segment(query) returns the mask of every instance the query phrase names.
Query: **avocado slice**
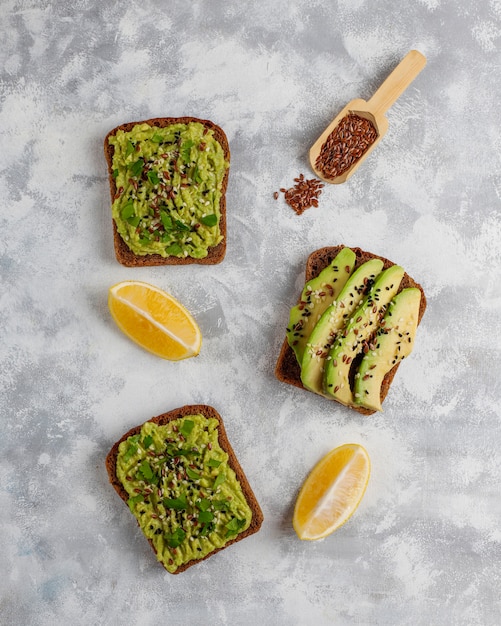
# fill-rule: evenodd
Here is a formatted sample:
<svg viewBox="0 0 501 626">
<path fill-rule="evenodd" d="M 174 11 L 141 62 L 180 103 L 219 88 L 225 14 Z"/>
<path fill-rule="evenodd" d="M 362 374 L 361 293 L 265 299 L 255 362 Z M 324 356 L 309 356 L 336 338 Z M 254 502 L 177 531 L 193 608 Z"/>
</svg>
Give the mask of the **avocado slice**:
<svg viewBox="0 0 501 626">
<path fill-rule="evenodd" d="M 405 271 L 401 266 L 393 265 L 382 272 L 376 279 L 369 292 L 355 311 L 342 332 L 335 341 L 326 360 L 326 366 L 324 370 L 323 388 L 327 395 L 346 405 L 354 405 L 354 397 L 351 388 L 349 376 L 352 362 L 355 357 L 365 350 L 369 350 L 368 340 L 374 335 L 385 312 L 387 306 L 396 294 Z"/>
<path fill-rule="evenodd" d="M 324 395 L 322 384 L 325 362 L 329 350 L 336 338 L 337 334 L 345 325 L 347 320 L 365 296 L 383 267 L 383 262 L 379 259 L 372 259 L 364 263 L 353 272 L 344 286 L 338 297 L 325 311 L 320 319 L 316 324 L 307 342 L 301 365 L 301 379 L 304 386 L 311 391 Z"/>
<path fill-rule="evenodd" d="M 382 411 L 380 398 L 383 379 L 387 372 L 412 352 L 419 316 L 421 293 L 418 288 L 406 288 L 396 295 L 390 303 L 376 335 L 374 350 L 370 350 L 363 358 L 355 378 L 355 403 L 368 409 Z"/>
<path fill-rule="evenodd" d="M 307 282 L 302 292 L 299 304 L 291 309 L 289 323 L 286 332 L 288 342 L 295 354 L 299 364 L 301 364 L 307 341 L 315 325 L 325 310 L 336 298 L 349 278 L 356 261 L 356 254 L 349 248 L 345 247 L 340 251 L 329 265 L 321 271 L 319 275 Z"/>
</svg>

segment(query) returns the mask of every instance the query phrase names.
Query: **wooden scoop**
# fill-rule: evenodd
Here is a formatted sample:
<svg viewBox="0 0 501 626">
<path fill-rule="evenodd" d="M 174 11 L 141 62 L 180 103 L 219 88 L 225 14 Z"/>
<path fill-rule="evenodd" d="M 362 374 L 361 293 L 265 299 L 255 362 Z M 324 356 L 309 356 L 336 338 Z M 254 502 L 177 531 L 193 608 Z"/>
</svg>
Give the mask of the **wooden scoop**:
<svg viewBox="0 0 501 626">
<path fill-rule="evenodd" d="M 394 103 L 416 77 L 426 64 L 426 59 L 418 50 L 411 50 L 403 59 L 382 84 L 369 101 L 358 99 L 350 101 L 323 132 L 311 148 L 309 154 L 311 166 L 317 177 L 327 182 L 336 184 L 345 182 L 355 171 L 376 146 L 388 129 L 388 121 L 384 114 Z M 363 154 L 354 161 L 347 170 L 332 178 L 328 177 L 316 163 L 322 149 L 327 139 L 344 118 L 350 114 L 352 114 L 370 121 L 373 125 L 377 134 L 376 138 Z"/>
</svg>

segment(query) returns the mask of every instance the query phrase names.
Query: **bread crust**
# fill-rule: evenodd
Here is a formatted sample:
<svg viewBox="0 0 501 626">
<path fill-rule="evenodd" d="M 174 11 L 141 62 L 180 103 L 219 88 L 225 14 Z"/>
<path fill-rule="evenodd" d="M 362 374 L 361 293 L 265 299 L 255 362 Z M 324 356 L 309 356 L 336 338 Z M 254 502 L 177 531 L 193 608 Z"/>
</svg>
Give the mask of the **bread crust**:
<svg viewBox="0 0 501 626">
<path fill-rule="evenodd" d="M 300 366 L 291 347 L 290 347 L 286 338 L 282 345 L 275 369 L 275 375 L 278 380 L 308 391 L 302 384 Z M 305 272 L 305 283 L 317 276 L 324 268 L 328 266 L 341 250 L 346 246 L 341 245 L 321 248 L 310 254 L 307 260 Z M 356 256 L 355 269 L 367 261 L 377 258 L 383 262 L 383 270 L 395 264 L 395 263 L 381 256 L 353 247 L 349 246 Z M 405 273 L 400 285 L 399 292 L 405 288 L 414 287 L 420 290 L 421 296 L 418 320 L 418 326 L 426 309 L 427 303 L 424 291 L 421 285 Z M 381 403 L 386 398 L 400 363 L 399 361 L 386 375 L 383 380 L 381 391 Z M 347 407 L 365 415 L 373 415 L 376 411 L 361 407 L 349 406 Z M 333 397 L 332 401 L 336 401 Z"/>
<path fill-rule="evenodd" d="M 158 254 L 136 255 L 123 240 L 119 233 L 114 220 L 112 220 L 114 248 L 117 260 L 123 265 L 130 267 L 172 265 L 203 264 L 207 265 L 218 264 L 224 259 L 226 251 L 227 228 L 226 211 L 226 194 L 229 177 L 229 168 L 226 169 L 222 182 L 220 205 L 220 231 L 223 238 L 219 244 L 210 248 L 206 257 L 199 259 L 191 257 L 180 258 L 176 257 L 164 257 Z M 114 147 L 109 142 L 109 138 L 121 130 L 128 133 L 136 124 L 147 124 L 151 126 L 164 127 L 175 124 L 187 124 L 191 122 L 198 122 L 213 132 L 214 137 L 222 147 L 226 160 L 230 162 L 230 149 L 226 135 L 220 126 L 208 120 L 187 116 L 183 117 L 153 118 L 135 122 L 124 123 L 111 130 L 106 136 L 104 142 L 104 151 L 108 169 L 108 174 L 111 202 L 113 203 L 117 190 L 113 173 L 113 161 Z"/>
<path fill-rule="evenodd" d="M 191 415 L 202 415 L 208 418 L 215 418 L 218 422 L 218 441 L 220 446 L 229 455 L 228 464 L 233 470 L 241 486 L 243 493 L 252 512 L 251 522 L 248 528 L 237 535 L 226 543 L 223 547 L 215 549 L 204 557 L 192 560 L 182 565 L 173 573 L 177 574 L 202 561 L 233 544 L 259 531 L 263 521 L 264 517 L 261 509 L 244 472 L 240 465 L 227 436 L 222 417 L 214 408 L 208 405 L 186 405 L 147 420 L 163 426 L 171 421 Z M 115 490 L 122 500 L 127 504 L 129 496 L 116 475 L 116 469 L 119 444 L 128 438 L 140 432 L 143 424 L 132 428 L 115 443 L 108 454 L 105 462 L 109 480 Z M 147 538 L 153 550 L 155 550 L 151 539 Z"/>
</svg>

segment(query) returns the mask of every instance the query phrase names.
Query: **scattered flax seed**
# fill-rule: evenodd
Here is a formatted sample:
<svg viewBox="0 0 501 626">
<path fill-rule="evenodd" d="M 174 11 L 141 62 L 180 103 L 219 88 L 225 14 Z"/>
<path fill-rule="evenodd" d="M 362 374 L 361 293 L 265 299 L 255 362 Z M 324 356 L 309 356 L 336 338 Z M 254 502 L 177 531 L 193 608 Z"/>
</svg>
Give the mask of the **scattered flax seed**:
<svg viewBox="0 0 501 626">
<path fill-rule="evenodd" d="M 318 199 L 322 191 L 324 184 L 319 179 L 305 179 L 304 174 L 300 174 L 297 178 L 294 179 L 295 185 L 289 189 L 281 188 L 280 192 L 284 194 L 286 203 L 299 215 L 311 207 L 318 207 Z M 278 199 L 278 192 L 274 192 L 274 198 Z"/>
<path fill-rule="evenodd" d="M 317 169 L 328 179 L 332 180 L 346 172 L 353 164 L 357 162 L 375 141 L 378 135 L 376 130 L 371 121 L 351 113 L 342 118 L 323 144 L 315 164 Z"/>
</svg>

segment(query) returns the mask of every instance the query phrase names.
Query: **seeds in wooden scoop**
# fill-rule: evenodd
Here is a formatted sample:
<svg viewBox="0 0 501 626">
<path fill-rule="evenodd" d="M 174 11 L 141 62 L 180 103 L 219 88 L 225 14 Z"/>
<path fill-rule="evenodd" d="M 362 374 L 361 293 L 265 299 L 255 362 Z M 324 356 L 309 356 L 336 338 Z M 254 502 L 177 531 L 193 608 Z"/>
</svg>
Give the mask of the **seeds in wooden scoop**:
<svg viewBox="0 0 501 626">
<path fill-rule="evenodd" d="M 339 123 L 330 134 L 322 146 L 315 163 L 316 168 L 326 179 L 333 179 L 343 174 L 357 161 L 361 158 L 378 137 L 377 132 L 371 121 L 355 114 L 351 113 L 341 119 Z"/>
</svg>

